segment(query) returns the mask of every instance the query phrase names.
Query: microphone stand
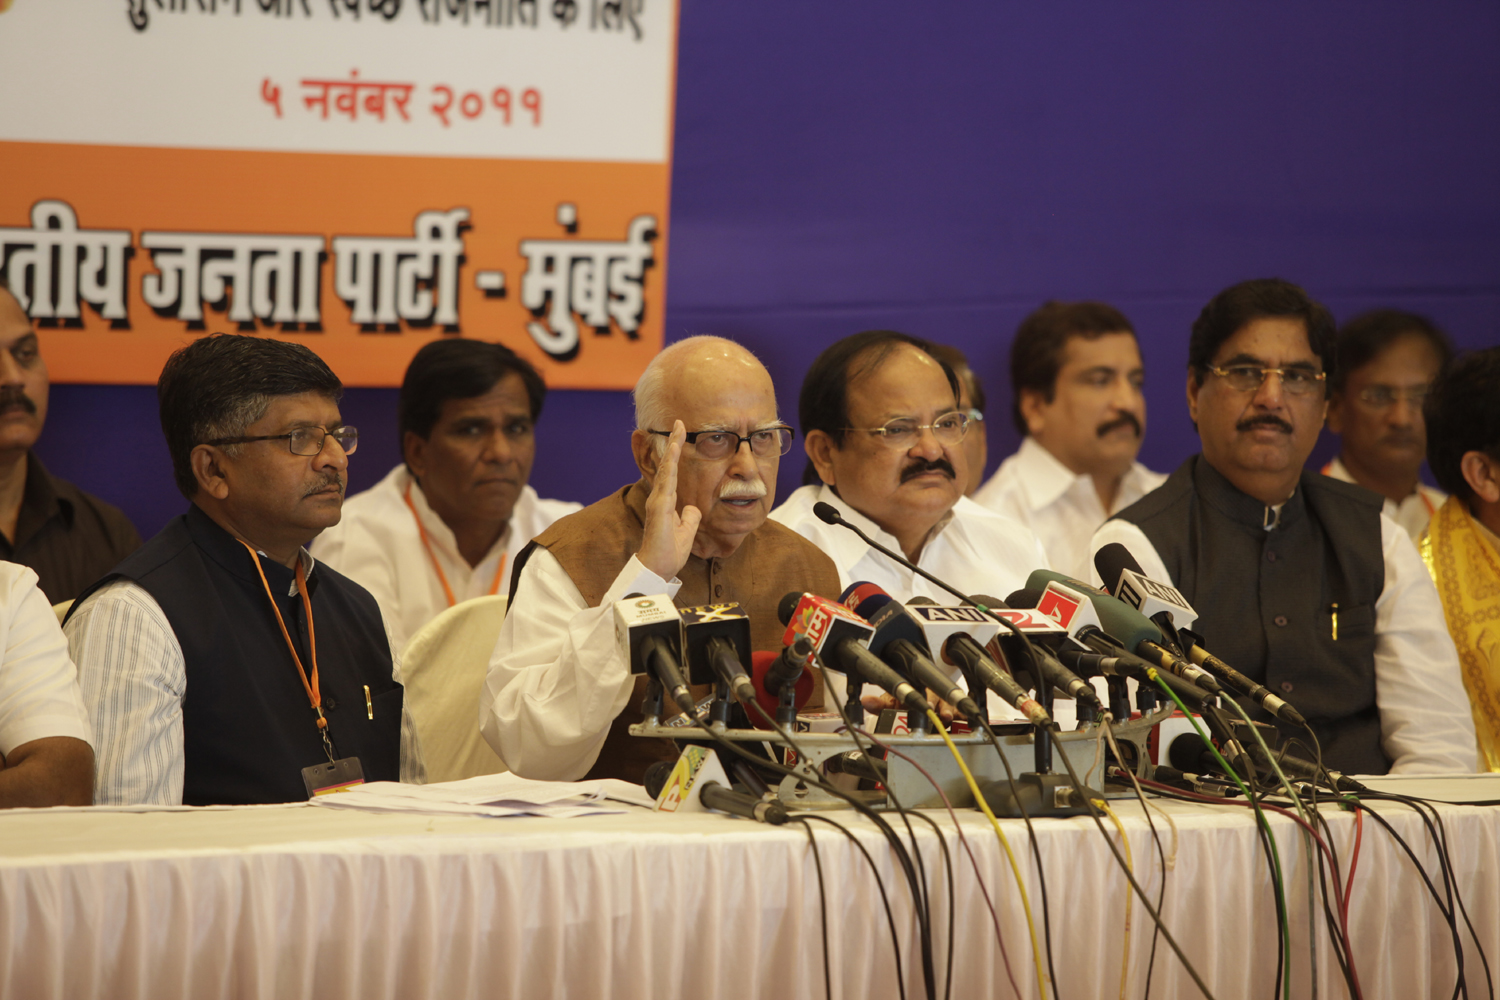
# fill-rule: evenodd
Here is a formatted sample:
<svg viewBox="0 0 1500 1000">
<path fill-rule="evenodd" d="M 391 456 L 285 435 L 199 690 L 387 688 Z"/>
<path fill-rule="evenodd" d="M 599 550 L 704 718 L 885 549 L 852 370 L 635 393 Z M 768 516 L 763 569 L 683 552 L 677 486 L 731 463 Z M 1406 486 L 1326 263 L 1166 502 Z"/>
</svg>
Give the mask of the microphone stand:
<svg viewBox="0 0 1500 1000">
<path fill-rule="evenodd" d="M 1053 742 L 1051 730 L 1039 725 L 1033 727 L 1034 771 L 1017 775 L 1014 781 L 1007 779 L 993 781 L 981 787 L 981 793 L 996 817 L 1012 818 L 1035 817 L 1061 817 L 1090 814 L 1089 799 L 1105 797 L 1096 789 L 1076 787 L 1070 775 L 1054 773 L 1053 768 Z M 1052 686 L 1039 677 L 1040 672 L 1032 667 L 1029 671 L 1035 684 L 1037 701 L 1051 717 L 1055 697 Z"/>
</svg>

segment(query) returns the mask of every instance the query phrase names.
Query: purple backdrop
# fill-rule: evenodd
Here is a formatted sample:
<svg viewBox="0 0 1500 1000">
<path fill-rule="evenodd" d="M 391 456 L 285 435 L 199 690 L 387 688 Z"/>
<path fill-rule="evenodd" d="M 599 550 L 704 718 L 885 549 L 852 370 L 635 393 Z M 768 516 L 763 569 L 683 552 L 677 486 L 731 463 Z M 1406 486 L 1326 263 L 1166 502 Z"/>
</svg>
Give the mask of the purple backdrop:
<svg viewBox="0 0 1500 1000">
<path fill-rule="evenodd" d="M 1277 275 L 1302 283 L 1343 319 L 1362 309 L 1387 304 L 1431 314 L 1465 347 L 1500 342 L 1500 60 L 1500 5 L 1441 1 L 1419 6 L 1375 3 L 966 5 L 960 12 L 898 2 L 725 4 L 682 2 L 667 324 L 669 340 L 699 332 L 732 335 L 758 352 L 770 367 L 789 418 L 805 366 L 833 338 L 874 326 L 900 329 L 963 347 L 990 390 L 991 467 L 1016 447 L 1004 359 L 1012 330 L 1044 298 L 1100 298 L 1120 306 L 1139 327 L 1147 367 L 1150 422 L 1143 460 L 1165 471 L 1196 449 L 1182 394 L 1188 323 L 1214 291 L 1243 278 Z M 54 386 L 51 416 L 38 452 L 55 472 L 122 506 L 147 536 L 180 510 L 149 387 Z M 635 476 L 625 440 L 631 417 L 626 393 L 555 392 L 549 396 L 532 483 L 545 495 L 589 502 Z M 350 390 L 343 415 L 364 432 L 350 487 L 365 488 L 397 461 L 393 390 Z M 782 469 L 781 495 L 796 484 L 804 461 L 796 450 Z"/>
</svg>

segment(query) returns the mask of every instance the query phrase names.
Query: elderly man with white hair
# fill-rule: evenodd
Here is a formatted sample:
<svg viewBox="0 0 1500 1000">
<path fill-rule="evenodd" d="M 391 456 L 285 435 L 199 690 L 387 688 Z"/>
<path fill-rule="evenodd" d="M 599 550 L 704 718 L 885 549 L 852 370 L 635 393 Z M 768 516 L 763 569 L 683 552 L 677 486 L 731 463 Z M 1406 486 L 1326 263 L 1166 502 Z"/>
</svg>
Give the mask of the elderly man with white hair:
<svg viewBox="0 0 1500 1000">
<path fill-rule="evenodd" d="M 738 601 L 750 616 L 754 649 L 779 649 L 782 627 L 776 615 L 777 602 L 790 590 L 838 597 L 838 573 L 828 556 L 787 528 L 768 520 L 780 459 L 790 448 L 793 432 L 780 419 L 770 375 L 747 349 L 718 337 L 693 337 L 669 346 L 652 361 L 635 388 L 637 426 L 630 442 L 642 479 L 551 525 L 522 553 L 514 570 L 510 604 L 492 658 L 479 711 L 483 736 L 513 771 L 525 777 L 558 780 L 613 777 L 639 782 L 650 763 L 676 756 L 670 741 L 629 737 L 626 727 L 639 719 L 646 679 L 632 673 L 616 642 L 611 605 L 629 594 L 668 594 L 679 607 Z"/>
</svg>

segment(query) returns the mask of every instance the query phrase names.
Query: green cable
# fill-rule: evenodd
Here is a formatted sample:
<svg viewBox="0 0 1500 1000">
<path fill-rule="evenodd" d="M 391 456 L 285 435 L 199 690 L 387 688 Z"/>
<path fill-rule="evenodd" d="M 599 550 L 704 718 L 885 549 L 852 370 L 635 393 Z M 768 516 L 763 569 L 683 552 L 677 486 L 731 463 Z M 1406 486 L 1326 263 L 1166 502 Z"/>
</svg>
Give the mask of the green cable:
<svg viewBox="0 0 1500 1000">
<path fill-rule="evenodd" d="M 1285 1000 L 1290 1000 L 1290 914 L 1286 903 L 1282 870 L 1279 852 L 1268 822 L 1257 800 L 1237 774 L 1227 763 L 1195 717 L 1179 697 L 1160 677 L 1156 667 L 1147 667 L 1147 676 L 1164 691 L 1183 713 L 1226 774 L 1234 781 L 1251 806 L 1271 848 L 1273 864 L 1273 885 L 1280 910 L 1283 915 L 1281 930 L 1284 952 L 1287 957 L 1282 970 L 1281 991 Z"/>
<path fill-rule="evenodd" d="M 1318 1000 L 1318 968 L 1316 946 L 1316 923 L 1313 915 L 1317 912 L 1315 882 L 1316 850 L 1310 833 L 1305 828 L 1301 830 L 1307 864 L 1307 886 L 1309 905 L 1309 950 L 1312 1000 Z M 1311 821 L 1301 799 L 1293 789 L 1259 730 L 1241 705 L 1233 698 L 1225 698 L 1247 724 L 1254 739 L 1259 744 L 1282 787 L 1292 802 L 1300 818 L 1311 827 Z M 1333 877 L 1338 878 L 1336 870 Z"/>
</svg>

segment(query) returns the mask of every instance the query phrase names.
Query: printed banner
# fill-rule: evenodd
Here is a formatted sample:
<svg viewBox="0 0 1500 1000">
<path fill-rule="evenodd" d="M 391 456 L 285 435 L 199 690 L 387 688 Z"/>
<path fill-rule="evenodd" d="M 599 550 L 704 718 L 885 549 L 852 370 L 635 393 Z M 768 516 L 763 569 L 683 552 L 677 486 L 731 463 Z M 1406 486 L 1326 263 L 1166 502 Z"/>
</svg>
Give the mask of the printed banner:
<svg viewBox="0 0 1500 1000">
<path fill-rule="evenodd" d="M 154 383 L 167 354 L 205 332 L 242 332 L 294 340 L 315 349 L 349 385 L 397 385 L 412 354 L 425 341 L 455 334 L 503 342 L 534 362 L 554 388 L 629 388 L 661 345 L 677 10 L 670 0 L 13 0 L 0 4 L 0 141 L 0 275 L 47 334 L 43 347 L 55 382 Z"/>
</svg>

